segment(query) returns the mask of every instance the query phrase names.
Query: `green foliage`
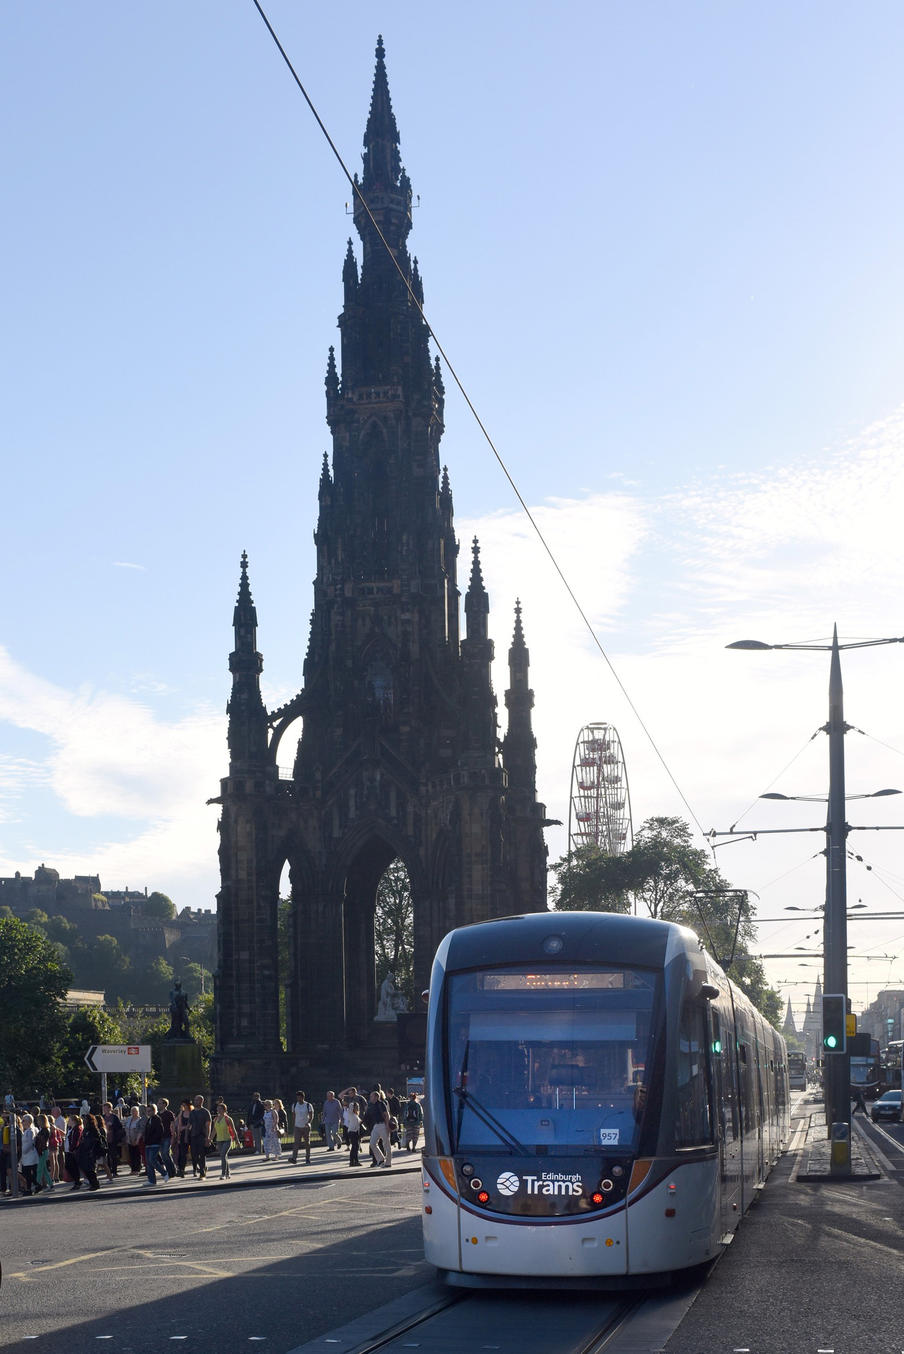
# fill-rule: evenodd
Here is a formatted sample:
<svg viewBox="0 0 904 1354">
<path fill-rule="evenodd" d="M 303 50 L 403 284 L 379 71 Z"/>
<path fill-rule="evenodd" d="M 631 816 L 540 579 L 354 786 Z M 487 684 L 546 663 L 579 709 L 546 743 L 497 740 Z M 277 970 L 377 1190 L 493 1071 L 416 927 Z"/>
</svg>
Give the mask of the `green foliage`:
<svg viewBox="0 0 904 1354">
<path fill-rule="evenodd" d="M 181 979 L 184 991 L 192 1004 L 203 993 L 213 993 L 213 977 L 209 970 L 195 962 L 185 962 L 178 968 L 178 975 Z"/>
<path fill-rule="evenodd" d="M 190 1029 L 201 1051 L 202 1067 L 205 1081 L 209 1080 L 209 1072 L 210 1060 L 214 1052 L 215 1034 L 215 1017 L 213 992 L 208 992 L 198 999 L 193 1008 Z"/>
<path fill-rule="evenodd" d="M 550 894 L 557 910 L 587 910 L 629 912 L 632 908 L 651 917 L 683 924 L 698 933 L 715 959 L 727 969 L 731 978 L 775 1026 L 781 1028 L 782 1007 L 779 995 L 767 985 L 761 961 L 748 952 L 756 934 L 746 893 L 731 889 L 705 850 L 693 846 L 691 829 L 683 819 L 671 817 L 651 817 L 640 826 L 632 849 L 619 856 L 605 856 L 597 848 L 584 848 L 553 866 L 556 882 Z"/>
<path fill-rule="evenodd" d="M 161 892 L 154 890 L 144 901 L 141 905 L 141 911 L 144 916 L 164 920 L 172 920 L 176 914 L 176 907 L 170 898 Z"/>
<path fill-rule="evenodd" d="M 387 974 L 394 974 L 396 987 L 407 997 L 410 1009 L 414 1009 L 413 936 L 413 906 L 409 876 L 403 861 L 397 857 L 382 875 L 377 888 L 374 927 L 376 981 L 378 988 Z"/>
<path fill-rule="evenodd" d="M 157 955 L 143 968 L 141 973 L 135 975 L 131 984 L 131 994 L 136 1001 L 149 1005 L 169 1005 L 169 996 L 174 980 L 173 966 L 162 956 Z M 169 1017 L 167 1017 L 167 1028 L 169 1028 Z"/>
<path fill-rule="evenodd" d="M 133 980 L 131 960 L 113 935 L 103 934 L 88 942 L 80 941 L 70 950 L 76 981 L 82 987 L 104 991 L 107 1003 L 112 1003 L 129 994 Z"/>
<path fill-rule="evenodd" d="M 103 1007 L 81 1007 L 71 1014 L 68 1020 L 64 1043 L 60 1053 L 57 1091 L 68 1096 L 97 1096 L 99 1089 L 99 1080 L 97 1074 L 90 1071 L 84 1060 L 91 1045 L 120 1044 L 124 1042 L 123 1032 L 115 1017 Z"/>
<path fill-rule="evenodd" d="M 49 939 L 69 947 L 78 941 L 79 937 L 78 927 L 62 915 L 58 914 L 47 918 L 40 924 L 42 929 Z"/>
<path fill-rule="evenodd" d="M 552 904 L 558 910 L 584 910 L 626 913 L 631 911 L 630 896 L 639 881 L 635 876 L 632 853 L 615 856 L 605 856 L 596 846 L 584 846 L 552 866 L 556 881 L 550 892 Z"/>
<path fill-rule="evenodd" d="M 38 929 L 14 918 L 2 918 L 0 922 L 0 1071 L 4 1092 L 8 1089 L 20 1094 L 46 1089 L 53 1078 L 65 1033 L 65 1022 L 62 1001 L 71 983 L 71 973 L 60 961 L 56 949 Z"/>
</svg>

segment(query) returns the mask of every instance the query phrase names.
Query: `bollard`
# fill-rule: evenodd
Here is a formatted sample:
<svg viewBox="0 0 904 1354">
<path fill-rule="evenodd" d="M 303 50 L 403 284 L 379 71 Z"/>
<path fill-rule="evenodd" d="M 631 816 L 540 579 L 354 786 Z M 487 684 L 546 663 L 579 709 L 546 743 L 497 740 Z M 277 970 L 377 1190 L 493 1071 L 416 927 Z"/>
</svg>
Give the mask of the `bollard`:
<svg viewBox="0 0 904 1354">
<path fill-rule="evenodd" d="M 831 1148 L 830 1169 L 831 1175 L 849 1175 L 851 1171 L 850 1136 L 849 1125 L 845 1122 L 837 1122 L 831 1124 Z"/>
</svg>

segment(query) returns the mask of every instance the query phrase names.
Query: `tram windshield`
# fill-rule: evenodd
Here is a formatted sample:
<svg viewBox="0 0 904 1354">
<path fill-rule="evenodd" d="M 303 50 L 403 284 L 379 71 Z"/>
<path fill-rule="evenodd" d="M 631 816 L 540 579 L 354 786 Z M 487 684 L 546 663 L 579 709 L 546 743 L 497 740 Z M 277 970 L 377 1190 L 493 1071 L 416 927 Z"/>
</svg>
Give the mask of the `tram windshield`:
<svg viewBox="0 0 904 1354">
<path fill-rule="evenodd" d="M 630 1150 L 635 1146 L 646 1101 L 659 979 L 655 972 L 614 966 L 601 966 L 576 972 L 512 968 L 449 975 L 447 991 L 447 1059 L 450 1120 L 455 1151 L 520 1151 L 545 1146 L 559 1150 L 614 1148 Z"/>
</svg>

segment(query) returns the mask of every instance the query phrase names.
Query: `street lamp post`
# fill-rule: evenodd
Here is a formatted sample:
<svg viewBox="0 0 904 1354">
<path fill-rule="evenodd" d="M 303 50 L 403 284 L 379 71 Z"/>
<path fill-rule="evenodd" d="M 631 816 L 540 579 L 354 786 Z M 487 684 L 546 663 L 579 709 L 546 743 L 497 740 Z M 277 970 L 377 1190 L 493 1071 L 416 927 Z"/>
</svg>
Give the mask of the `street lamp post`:
<svg viewBox="0 0 904 1354">
<path fill-rule="evenodd" d="M 770 644 L 755 640 L 739 641 L 726 646 L 731 649 L 763 650 L 772 649 L 819 650 L 830 652 L 829 719 L 824 728 L 829 738 L 829 788 L 826 830 L 826 899 L 824 919 L 824 992 L 847 996 L 846 839 L 849 831 L 845 811 L 845 777 L 844 744 L 843 690 L 839 650 L 904 642 L 904 637 L 884 638 L 839 645 L 836 624 L 831 645 L 782 643 Z M 830 1054 L 825 1058 L 824 1077 L 827 1124 L 846 1123 L 850 1127 L 850 1065 L 849 1054 Z"/>
</svg>

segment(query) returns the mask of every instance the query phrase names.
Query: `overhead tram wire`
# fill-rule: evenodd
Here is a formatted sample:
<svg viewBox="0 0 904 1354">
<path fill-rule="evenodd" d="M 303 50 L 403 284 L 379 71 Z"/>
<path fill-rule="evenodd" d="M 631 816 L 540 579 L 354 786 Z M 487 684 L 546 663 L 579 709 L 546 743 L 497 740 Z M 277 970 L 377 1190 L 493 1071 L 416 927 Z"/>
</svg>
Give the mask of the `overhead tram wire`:
<svg viewBox="0 0 904 1354">
<path fill-rule="evenodd" d="M 350 172 L 262 7 L 258 0 L 252 0 L 297 86 L 324 136 L 355 196 L 361 205 L 406 288 L 411 302 L 417 309 L 435 345 L 475 421 L 509 484 L 520 506 L 570 598 L 591 638 L 670 781 L 702 837 L 707 838 L 704 829 L 602 645 L 591 623 L 530 510 L 448 356 L 379 227 L 355 178 Z"/>
</svg>

